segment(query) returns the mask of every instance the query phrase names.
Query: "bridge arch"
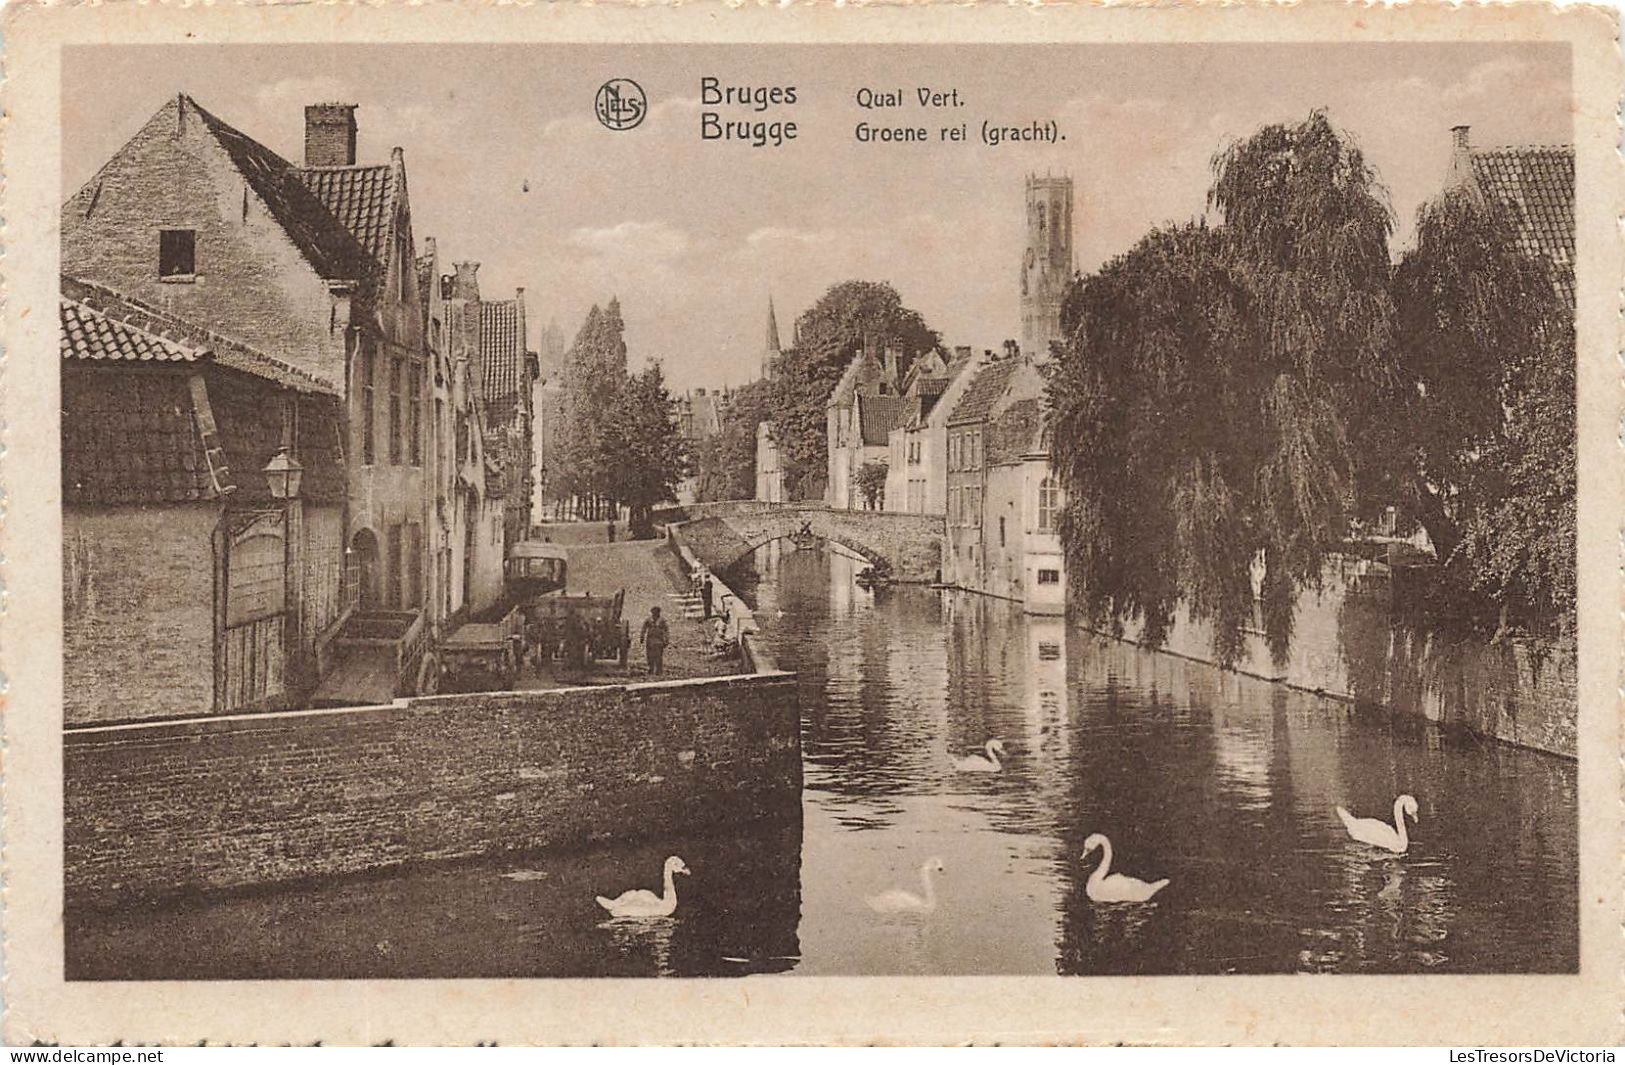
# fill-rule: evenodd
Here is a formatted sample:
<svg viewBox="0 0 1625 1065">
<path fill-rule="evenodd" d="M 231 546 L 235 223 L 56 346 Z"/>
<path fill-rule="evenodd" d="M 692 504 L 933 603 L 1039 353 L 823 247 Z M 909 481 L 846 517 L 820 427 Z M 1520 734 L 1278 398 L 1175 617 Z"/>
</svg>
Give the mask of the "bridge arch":
<svg viewBox="0 0 1625 1065">
<path fill-rule="evenodd" d="M 698 557 L 714 569 L 727 568 L 761 547 L 776 540 L 810 537 L 839 545 L 871 562 L 888 562 L 899 580 L 930 581 L 940 572 L 945 529 L 943 516 L 842 510 L 815 503 L 777 504 L 742 502 L 694 505 L 684 509 L 691 520 L 681 525 L 681 535 Z"/>
</svg>

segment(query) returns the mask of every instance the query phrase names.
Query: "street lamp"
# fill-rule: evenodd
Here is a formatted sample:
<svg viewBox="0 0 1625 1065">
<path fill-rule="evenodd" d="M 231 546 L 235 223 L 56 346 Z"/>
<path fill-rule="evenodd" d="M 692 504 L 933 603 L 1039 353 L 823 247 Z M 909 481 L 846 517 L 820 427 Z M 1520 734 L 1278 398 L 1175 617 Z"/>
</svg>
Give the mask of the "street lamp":
<svg viewBox="0 0 1625 1065">
<path fill-rule="evenodd" d="M 275 499 L 284 501 L 298 499 L 303 472 L 303 467 L 298 461 L 289 455 L 287 447 L 282 447 L 264 468 L 271 494 Z"/>
</svg>

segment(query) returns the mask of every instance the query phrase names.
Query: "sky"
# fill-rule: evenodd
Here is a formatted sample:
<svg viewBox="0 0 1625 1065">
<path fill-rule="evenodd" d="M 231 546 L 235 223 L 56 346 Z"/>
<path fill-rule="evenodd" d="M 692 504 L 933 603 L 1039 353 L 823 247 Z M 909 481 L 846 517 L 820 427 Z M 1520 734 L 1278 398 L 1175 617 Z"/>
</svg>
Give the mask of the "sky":
<svg viewBox="0 0 1625 1065">
<path fill-rule="evenodd" d="M 758 375 L 770 295 L 787 345 L 794 319 L 830 285 L 849 278 L 890 282 L 949 344 L 987 348 L 1019 335 L 1019 269 L 1024 239 L 1023 176 L 1027 172 L 1072 175 L 1077 266 L 1086 273 L 1128 249 L 1152 227 L 1203 214 L 1214 152 L 1268 123 L 1299 120 L 1318 107 L 1358 142 L 1389 191 L 1397 222 L 1394 248 L 1405 246 L 1417 206 L 1439 191 L 1450 162 L 1450 127 L 1468 123 L 1474 145 L 1571 142 L 1570 56 L 1566 44 L 647 46 L 511 45 L 94 46 L 64 52 L 61 192 L 66 200 L 175 92 L 186 92 L 214 114 L 298 164 L 302 157 L 304 104 L 333 101 L 358 103 L 359 162 L 386 162 L 393 145 L 404 148 L 416 240 L 435 236 L 442 262 L 479 260 L 482 293 L 499 299 L 524 286 L 533 341 L 550 320 L 573 339 L 591 305 L 619 298 L 633 367 L 659 357 L 674 388 L 740 384 Z M 634 78 L 647 93 L 648 116 L 635 130 L 608 130 L 593 114 L 596 91 L 609 78 Z M 700 138 L 702 112 L 727 120 L 795 121 L 798 137 L 774 148 Z M 701 78 L 745 89 L 795 86 L 796 103 L 757 111 L 701 104 Z M 984 119 L 999 125 L 1054 121 L 1064 141 L 984 146 L 977 133 Z M 853 133 L 858 124 L 926 127 L 928 143 L 860 143 Z M 912 101 L 918 88 L 958 91 L 963 107 L 925 110 Z M 862 90 L 904 93 L 904 108 L 860 108 Z M 967 121 L 967 143 L 941 143 L 936 130 Z"/>
</svg>

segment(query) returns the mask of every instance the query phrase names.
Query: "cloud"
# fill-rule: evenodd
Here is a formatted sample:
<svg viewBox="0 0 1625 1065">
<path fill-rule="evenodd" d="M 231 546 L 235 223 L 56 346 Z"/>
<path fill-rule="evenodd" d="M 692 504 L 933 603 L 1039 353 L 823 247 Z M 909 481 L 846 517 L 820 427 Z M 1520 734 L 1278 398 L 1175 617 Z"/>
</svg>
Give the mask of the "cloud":
<svg viewBox="0 0 1625 1065">
<path fill-rule="evenodd" d="M 609 227 L 582 227 L 574 229 L 565 239 L 565 245 L 593 256 L 611 258 L 627 257 L 665 262 L 681 257 L 689 250 L 691 242 L 687 233 L 662 221 L 625 221 Z"/>
<path fill-rule="evenodd" d="M 318 76 L 287 78 L 266 83 L 254 92 L 255 104 L 266 112 L 274 114 L 297 109 L 301 111 L 305 105 L 316 103 L 341 102 L 356 102 L 356 92 L 348 83 L 336 77 L 321 75 Z"/>
</svg>

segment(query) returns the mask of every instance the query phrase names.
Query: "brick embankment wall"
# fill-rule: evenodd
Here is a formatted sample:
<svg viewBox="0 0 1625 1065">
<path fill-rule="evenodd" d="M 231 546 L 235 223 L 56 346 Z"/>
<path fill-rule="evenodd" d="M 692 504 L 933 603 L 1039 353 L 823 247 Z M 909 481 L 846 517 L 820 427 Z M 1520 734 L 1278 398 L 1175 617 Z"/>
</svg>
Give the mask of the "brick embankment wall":
<svg viewBox="0 0 1625 1065">
<path fill-rule="evenodd" d="M 793 673 L 760 674 L 599 688 L 429 697 L 380 706 L 70 729 L 64 735 L 66 896 L 70 906 L 117 906 L 137 899 L 362 872 L 410 863 L 709 829 L 798 810 L 801 775 L 798 704 Z"/>
</svg>

